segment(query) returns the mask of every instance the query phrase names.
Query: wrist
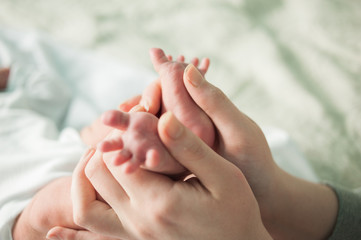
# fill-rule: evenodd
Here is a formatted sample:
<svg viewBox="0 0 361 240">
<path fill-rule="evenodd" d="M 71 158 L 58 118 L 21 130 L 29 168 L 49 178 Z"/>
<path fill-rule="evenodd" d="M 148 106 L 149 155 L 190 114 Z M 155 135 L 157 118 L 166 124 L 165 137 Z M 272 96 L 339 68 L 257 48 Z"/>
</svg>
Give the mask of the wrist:
<svg viewBox="0 0 361 240">
<path fill-rule="evenodd" d="M 275 182 L 277 187 L 275 188 L 270 201 L 271 208 L 267 215 L 262 216 L 265 225 L 267 229 L 274 238 L 281 239 L 326 239 L 331 233 L 335 223 L 337 215 L 338 204 L 336 196 L 332 189 L 324 185 L 306 181 L 293 176 L 281 170 Z"/>
<path fill-rule="evenodd" d="M 249 238 L 247 239 L 252 239 L 267 240 L 273 240 L 272 236 L 271 235 L 267 230 L 264 225 L 262 225 L 260 230 L 257 231 L 257 235 L 258 236 Z"/>
</svg>

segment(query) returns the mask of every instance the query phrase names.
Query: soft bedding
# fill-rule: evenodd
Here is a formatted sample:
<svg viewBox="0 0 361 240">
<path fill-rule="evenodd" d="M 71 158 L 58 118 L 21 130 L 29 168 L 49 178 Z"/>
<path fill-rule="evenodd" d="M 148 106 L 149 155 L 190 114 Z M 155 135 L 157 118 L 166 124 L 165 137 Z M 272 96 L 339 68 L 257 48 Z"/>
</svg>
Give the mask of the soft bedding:
<svg viewBox="0 0 361 240">
<path fill-rule="evenodd" d="M 350 188 L 360 187 L 361 177 L 361 55 L 361 1 L 324 0 L 304 1 L 261 0 L 195 1 L 109 1 L 105 4 L 99 0 L 80 1 L 64 0 L 58 3 L 41 0 L 26 2 L 2 0 L 0 11 L 0 67 L 11 65 L 13 69 L 9 89 L 0 93 L 0 225 L 0 239 L 9 239 L 12 220 L 39 188 L 56 177 L 70 174 L 85 146 L 79 139 L 78 130 L 95 119 L 102 111 L 116 107 L 118 103 L 140 92 L 155 76 L 150 64 L 148 53 L 150 47 L 158 46 L 173 54 L 184 54 L 188 57 L 198 56 L 211 58 L 211 67 L 207 76 L 209 80 L 223 90 L 239 108 L 261 125 L 265 132 L 275 158 L 279 165 L 293 174 L 314 181 L 327 181 Z"/>
<path fill-rule="evenodd" d="M 173 55 L 184 54 L 188 57 L 198 56 L 211 58 L 211 68 L 208 75 L 208 80 L 220 87 L 234 102 L 237 106 L 263 126 L 276 126 L 286 131 L 297 144 L 315 170 L 320 179 L 334 182 L 350 188 L 359 187 L 361 180 L 361 100 L 360 96 L 361 84 L 361 1 L 327 0 L 261 0 L 141 1 L 109 1 L 105 2 L 98 0 L 76 1 L 71 0 L 55 1 L 40 0 L 24 1 L 1 0 L 0 21 L 3 26 L 13 29 L 45 32 L 67 45 L 88 50 L 130 65 L 140 66 L 152 71 L 147 51 L 151 47 L 161 47 Z M 73 71 L 79 66 L 74 66 Z"/>
<path fill-rule="evenodd" d="M 91 57 L 86 54 L 60 46 L 50 39 L 40 34 L 30 33 L 20 33 L 0 28 L 0 66 L 12 66 L 7 89 L 0 92 L 0 235 L 0 239 L 11 239 L 11 230 L 13 221 L 31 199 L 35 193 L 48 183 L 57 178 L 71 174 L 82 153 L 86 147 L 80 138 L 78 130 L 91 122 L 106 110 L 116 108 L 119 103 L 136 94 L 140 94 L 144 88 L 155 76 L 140 68 L 132 68 L 128 66 L 101 59 L 95 56 Z"/>
<path fill-rule="evenodd" d="M 1 65 L 6 66 L 11 66 L 8 88 L 0 93 L 0 193 L 0 239 L 11 239 L 11 228 L 14 220 L 38 190 L 51 181 L 62 176 L 70 175 L 86 146 L 81 140 L 79 134 L 80 129 L 90 123 L 106 110 L 114 108 L 122 101 L 136 94 L 140 94 L 143 88 L 157 76 L 139 66 L 131 66 L 93 56 L 83 52 L 61 46 L 50 38 L 41 34 L 29 33 L 20 33 L 5 29 L 0 29 Z M 286 132 L 277 128 L 269 128 L 264 129 L 276 160 L 284 169 L 296 175 L 316 182 L 317 177 L 307 161 Z M 294 159 L 290 163 L 287 159 Z"/>
</svg>

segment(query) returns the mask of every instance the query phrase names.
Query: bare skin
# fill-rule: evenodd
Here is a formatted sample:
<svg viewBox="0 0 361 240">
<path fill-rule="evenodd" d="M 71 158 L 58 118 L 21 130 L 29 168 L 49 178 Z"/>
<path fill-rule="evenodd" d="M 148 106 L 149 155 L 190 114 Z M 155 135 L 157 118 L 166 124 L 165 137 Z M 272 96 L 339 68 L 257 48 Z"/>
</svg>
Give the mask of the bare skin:
<svg viewBox="0 0 361 240">
<path fill-rule="evenodd" d="M 13 240 L 33 240 L 44 239 L 49 229 L 57 225 L 66 226 L 73 229 L 82 229 L 74 224 L 72 216 L 72 206 L 70 196 L 70 191 L 71 177 L 63 177 L 65 178 L 60 178 L 48 184 L 35 195 L 30 203 L 21 214 L 18 218 L 13 229 Z M 54 198 L 54 193 L 57 196 Z"/>
<path fill-rule="evenodd" d="M 187 170 L 175 160 L 169 153 L 163 145 L 157 133 L 158 118 L 152 114 L 144 112 L 135 112 L 127 113 L 113 110 L 103 114 L 103 123 L 118 130 L 111 133 L 110 140 L 102 142 L 98 147 L 98 149 L 104 152 L 109 152 L 121 149 L 120 151 L 115 154 L 110 152 L 110 156 L 105 154 L 106 158 L 112 157 L 115 165 L 123 165 L 124 172 L 129 173 L 134 172 L 140 165 L 144 165 L 149 170 L 159 172 L 170 175 L 178 175 L 183 173 Z"/>
<path fill-rule="evenodd" d="M 173 158 L 164 147 L 158 136 L 157 131 L 158 118 L 151 114 L 137 111 L 146 111 L 138 105 L 142 96 L 137 96 L 130 99 L 119 106 L 119 110 L 124 112 L 114 111 L 114 113 L 120 115 L 121 118 L 129 118 L 129 125 L 121 126 L 122 131 L 113 128 L 118 126 L 112 126 L 112 117 L 105 121 L 110 127 L 104 124 L 101 119 L 97 119 L 92 125 L 84 128 L 81 132 L 81 136 L 85 144 L 95 147 L 106 136 L 112 131 L 111 136 L 117 135 L 118 139 L 124 138 L 125 145 L 125 149 L 129 152 L 140 158 L 134 162 L 142 162 L 145 156 L 150 156 L 149 160 L 146 164 L 148 168 L 177 177 L 182 176 L 186 169 L 176 161 Z M 85 231 L 74 222 L 72 207 L 70 196 L 70 188 L 71 178 L 65 177 L 50 183 L 37 193 L 31 202 L 19 216 L 13 228 L 13 236 L 14 240 L 27 240 L 44 239 L 49 229 L 55 226 L 61 226 L 77 230 L 86 236 L 98 238 L 104 240 L 113 240 L 112 236 L 103 236 Z M 1 69 L 0 76 L 1 83 L 6 87 L 7 80 L 9 73 L 9 69 Z M 209 63 L 206 61 L 201 64 L 199 69 L 204 73 L 207 72 Z M 148 89 L 152 88 L 155 89 L 159 87 L 158 82 L 160 81 L 155 81 Z M 198 59 L 193 59 L 192 63 L 198 67 Z M 184 65 L 184 57 L 177 58 Z M 158 159 L 164 159 L 165 161 L 159 163 Z M 144 141 L 144 139 L 151 139 L 151 141 Z M 100 195 L 95 198 L 101 200 Z M 53 199 L 54 193 L 57 197 Z M 132 113 L 127 113 L 132 109 Z M 133 153 L 139 154 L 135 155 Z"/>
<path fill-rule="evenodd" d="M 110 152 L 118 150 L 118 153 L 105 154 L 105 159 L 113 158 L 113 162 L 117 165 L 123 165 L 124 172 L 129 173 L 134 172 L 138 167 L 142 165 L 149 170 L 166 174 L 178 177 L 184 175 L 187 171 L 166 151 L 157 134 L 157 125 L 158 119 L 150 114 L 131 113 L 129 116 L 125 113 L 110 111 L 103 115 L 103 123 L 108 126 L 120 130 L 112 132 L 111 136 L 97 147 L 104 152 Z M 171 56 L 167 57 L 161 49 L 151 49 L 150 54 L 152 62 L 156 71 L 160 74 L 160 78 L 148 87 L 144 96 L 151 92 L 153 96 L 160 96 L 159 108 L 148 109 L 149 103 L 146 99 L 142 99 L 143 110 L 139 105 L 137 110 L 142 111 L 146 110 L 154 114 L 172 111 L 189 129 L 203 140 L 208 145 L 212 147 L 214 145 L 215 133 L 213 124 L 209 117 L 196 105 L 189 95 L 183 83 L 183 76 L 188 64 L 184 63 L 184 56 L 178 57 L 177 61 L 173 61 Z M 192 60 L 192 64 L 196 65 L 203 76 L 207 72 L 209 65 L 209 60 L 205 59 L 199 64 L 199 60 L 196 58 Z"/>
<path fill-rule="evenodd" d="M 174 126 L 175 120 L 168 113 L 168 118 L 161 117 L 164 121 L 159 121 L 158 132 L 164 145 L 170 153 L 199 177 L 203 173 L 205 178 L 212 181 L 215 185 L 219 184 L 220 190 L 225 190 L 229 195 L 222 200 L 218 198 L 216 203 L 226 203 L 230 208 L 227 214 L 225 208 L 219 208 L 214 204 L 207 207 L 203 200 L 208 199 L 197 195 L 192 191 L 185 188 L 177 188 L 180 192 L 176 197 L 170 193 L 169 189 L 162 190 L 161 185 L 167 186 L 167 182 L 159 179 L 164 177 L 141 169 L 133 174 L 125 176 L 122 172 L 109 161 L 103 161 L 100 154 L 96 155 L 88 164 L 84 164 L 82 174 L 73 178 L 90 180 L 92 184 L 112 207 L 115 212 L 120 212 L 119 216 L 112 215 L 113 219 L 108 221 L 115 227 L 102 228 L 98 221 L 99 217 L 103 214 L 99 206 L 103 204 L 95 199 L 83 198 L 88 195 L 81 191 L 95 192 L 90 185 L 83 187 L 90 182 L 79 184 L 72 197 L 75 203 L 74 214 L 79 218 L 85 220 L 80 225 L 90 229 L 96 229 L 99 234 L 114 229 L 118 230 L 118 236 L 124 236 L 125 222 L 139 215 L 138 219 L 132 220 L 137 224 L 131 229 L 138 233 L 164 237 L 164 233 L 175 228 L 173 224 L 169 228 L 169 223 L 174 223 L 183 231 L 172 232 L 170 239 L 177 239 L 176 234 L 182 239 L 192 239 L 190 236 L 185 238 L 182 234 L 198 230 L 194 234 L 212 230 L 226 231 L 219 239 L 232 239 L 224 237 L 229 232 L 226 228 L 233 225 L 236 230 L 241 230 L 241 225 L 232 218 L 252 215 L 247 211 L 255 207 L 249 206 L 242 210 L 236 210 L 243 205 L 236 202 L 243 199 L 247 196 L 244 191 L 239 197 L 236 191 L 232 189 L 232 180 L 224 180 L 232 176 L 230 172 L 220 173 L 219 160 L 212 161 L 214 154 L 213 150 L 205 149 L 205 144 L 192 136 L 185 128 L 179 133 Z M 228 98 L 218 89 L 203 79 L 196 69 L 193 68 L 186 72 L 184 80 L 189 93 L 195 101 L 212 119 L 217 129 L 217 144 L 214 149 L 223 157 L 241 169 L 248 182 L 257 201 L 264 226 L 274 239 L 327 239 L 333 230 L 337 215 L 338 202 L 335 194 L 332 189 L 324 185 L 305 181 L 292 176 L 283 171 L 274 163 L 271 152 L 260 128 L 249 118 L 238 110 Z M 81 240 L 82 238 L 73 236 L 79 232 L 64 228 L 57 228 L 52 231 L 53 236 L 61 236 L 68 240 Z M 213 218 L 224 217 L 221 226 L 216 222 L 214 229 L 208 222 L 205 228 L 197 228 L 201 222 Z M 234 234 L 235 239 L 257 239 L 255 236 L 249 237 L 243 233 Z M 127 202 L 133 197 L 128 206 L 132 206 L 134 211 L 125 216 L 123 210 L 127 211 Z M 194 164 L 199 166 L 198 170 L 192 169 L 187 164 Z M 150 184 L 152 176 L 156 176 L 154 184 Z M 197 237 L 193 239 L 210 239 L 209 237 Z M 184 205 L 180 204 L 179 199 L 187 201 Z M 203 192 L 204 188 L 196 188 L 199 193 Z M 193 219 L 201 220 L 196 223 L 192 223 Z M 170 138 L 177 131 L 176 138 Z M 258 239 L 268 239 L 266 235 Z M 237 205 L 228 204 L 229 200 Z M 206 186 L 205 181 L 198 179 Z M 88 214 L 95 211 L 99 214 Z M 152 224 L 147 224 L 150 218 Z M 152 206 L 149 210 L 147 203 Z M 190 227 L 185 231 L 184 226 Z M 84 170 L 88 178 L 84 177 Z M 251 231 L 255 228 L 246 228 Z M 159 209 L 164 211 L 156 213 Z M 188 155 L 193 152 L 194 156 Z M 122 224 L 118 223 L 121 218 Z M 87 238 L 94 240 L 98 238 Z M 229 224 L 224 224 L 230 220 Z"/>
<path fill-rule="evenodd" d="M 70 193 L 72 178 L 70 177 L 63 177 L 53 181 L 40 190 L 33 198 L 32 200 L 19 216 L 13 227 L 13 240 L 33 240 L 46 239 L 47 234 L 50 229 L 56 226 L 61 226 L 80 231 L 87 236 L 88 231 L 85 231 L 74 222 L 73 215 L 73 208 Z M 89 235 L 92 237 L 98 237 L 102 240 L 115 240 L 115 238 L 99 235 L 94 233 Z M 89 156 L 89 153 L 83 156 Z M 93 150 L 90 154 L 94 154 Z"/>
<path fill-rule="evenodd" d="M 159 73 L 162 90 L 162 101 L 161 112 L 164 113 L 171 110 L 177 118 L 194 133 L 204 141 L 207 145 L 212 147 L 214 143 L 215 135 L 214 127 L 212 122 L 202 109 L 198 107 L 190 96 L 185 87 L 183 81 L 183 75 L 185 70 L 188 65 L 181 61 L 171 61 L 164 53 L 161 49 L 153 48 L 150 52 L 151 59 L 155 70 Z M 201 64 L 200 72 L 204 75 L 209 66 L 204 69 L 202 68 L 203 64 Z"/>
</svg>

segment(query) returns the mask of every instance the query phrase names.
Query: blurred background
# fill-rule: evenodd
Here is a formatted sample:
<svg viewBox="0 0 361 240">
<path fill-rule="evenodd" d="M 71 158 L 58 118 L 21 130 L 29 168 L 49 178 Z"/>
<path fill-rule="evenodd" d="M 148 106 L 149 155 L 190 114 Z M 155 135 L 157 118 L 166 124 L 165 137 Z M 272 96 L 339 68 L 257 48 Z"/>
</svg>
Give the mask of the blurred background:
<svg viewBox="0 0 361 240">
<path fill-rule="evenodd" d="M 179 1 L 159 0 L 155 1 L 95 0 L 0 0 L 0 27 L 21 32 L 35 32 L 44 33 L 57 42 L 72 49 L 81 49 L 110 59 L 154 72 L 149 59 L 148 50 L 152 47 L 160 47 L 173 56 L 183 54 L 189 59 L 195 56 L 211 58 L 211 66 L 206 78 L 226 93 L 239 108 L 263 127 L 272 126 L 285 130 L 297 144 L 321 180 L 330 181 L 352 188 L 360 186 L 361 179 L 361 7 L 360 0 L 202 0 L 185 0 Z"/>
</svg>

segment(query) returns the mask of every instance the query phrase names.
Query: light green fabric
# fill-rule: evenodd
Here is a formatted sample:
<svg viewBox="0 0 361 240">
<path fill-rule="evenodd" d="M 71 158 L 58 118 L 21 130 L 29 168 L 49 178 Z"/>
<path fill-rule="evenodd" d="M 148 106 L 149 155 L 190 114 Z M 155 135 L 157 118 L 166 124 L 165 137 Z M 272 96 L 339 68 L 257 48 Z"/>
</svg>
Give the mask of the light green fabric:
<svg viewBox="0 0 361 240">
<path fill-rule="evenodd" d="M 0 21 L 3 25 L 20 30 L 25 29 L 34 29 L 46 32 L 69 45 L 89 49 L 113 58 L 151 69 L 148 53 L 150 47 L 161 47 L 171 54 L 184 54 L 188 57 L 198 56 L 211 58 L 211 67 L 207 79 L 221 88 L 235 103 L 239 108 L 263 126 L 275 126 L 286 130 L 298 144 L 321 179 L 351 188 L 359 187 L 361 182 L 361 100 L 360 96 L 361 84 L 361 0 L 225 0 L 139 1 L 113 0 L 109 1 L 95 0 L 69 0 L 55 1 L 41 0 L 25 1 L 1 0 Z"/>
</svg>

